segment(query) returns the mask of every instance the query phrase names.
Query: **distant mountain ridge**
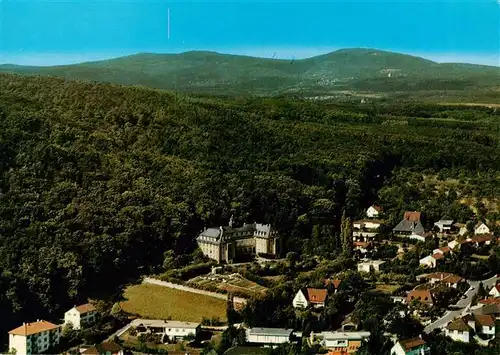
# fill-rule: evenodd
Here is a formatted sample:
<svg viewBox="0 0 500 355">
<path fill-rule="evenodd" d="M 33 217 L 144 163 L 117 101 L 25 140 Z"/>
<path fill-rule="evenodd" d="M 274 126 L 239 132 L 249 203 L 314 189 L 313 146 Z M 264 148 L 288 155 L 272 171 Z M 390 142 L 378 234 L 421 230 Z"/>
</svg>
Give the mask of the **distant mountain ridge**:
<svg viewBox="0 0 500 355">
<path fill-rule="evenodd" d="M 351 48 L 338 50 L 333 52 L 305 59 L 291 60 L 262 58 L 205 51 L 193 51 L 176 54 L 163 54 L 143 53 L 111 59 L 77 64 L 47 67 L 4 65 L 0 66 L 0 71 L 5 71 L 18 73 L 57 76 L 73 79 L 101 81 L 127 85 L 142 85 L 154 88 L 176 90 L 187 92 L 234 94 L 320 94 L 349 90 L 358 91 L 387 92 L 433 90 L 466 90 L 483 89 L 500 85 L 500 68 L 482 65 L 450 63 L 442 64 L 414 56 L 372 49 Z"/>
</svg>

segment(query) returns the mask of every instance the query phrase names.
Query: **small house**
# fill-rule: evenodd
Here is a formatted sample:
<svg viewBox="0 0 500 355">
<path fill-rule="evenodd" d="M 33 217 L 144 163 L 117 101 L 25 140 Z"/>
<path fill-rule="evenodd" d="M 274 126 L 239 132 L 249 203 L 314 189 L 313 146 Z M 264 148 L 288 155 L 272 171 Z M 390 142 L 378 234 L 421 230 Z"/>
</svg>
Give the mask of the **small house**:
<svg viewBox="0 0 500 355">
<path fill-rule="evenodd" d="M 393 229 L 393 234 L 403 236 L 408 236 L 414 234 L 420 235 L 425 232 L 424 228 L 420 220 L 421 216 L 421 213 L 416 211 L 410 212 L 412 211 L 406 211 L 402 220 Z"/>
<path fill-rule="evenodd" d="M 306 288 L 307 289 L 302 289 L 298 291 L 294 298 L 292 302 L 294 308 L 306 308 L 309 306 L 316 308 L 324 307 L 328 296 L 328 293 L 326 289 Z"/>
<path fill-rule="evenodd" d="M 432 294 L 429 290 L 416 290 L 414 289 L 408 293 L 407 298 L 406 296 L 406 301 L 408 304 L 415 300 L 420 302 L 421 303 L 429 306 L 433 306 L 434 302 Z"/>
<path fill-rule="evenodd" d="M 104 342 L 100 344 L 93 346 L 82 348 L 80 350 L 80 355 L 124 355 L 124 351 L 122 347 L 114 342 Z"/>
<path fill-rule="evenodd" d="M 373 268 L 375 272 L 379 272 L 383 269 L 382 265 L 386 262 L 382 260 L 369 260 L 358 263 L 357 268 L 359 272 L 370 272 L 372 268 Z"/>
<path fill-rule="evenodd" d="M 430 349 L 424 340 L 418 337 L 416 338 L 401 340 L 397 341 L 391 349 L 390 354 L 393 355 L 430 355 Z"/>
<path fill-rule="evenodd" d="M 491 289 L 488 294 L 493 297 L 500 297 L 500 283 L 498 284 L 497 284 L 493 287 Z"/>
<path fill-rule="evenodd" d="M 324 331 L 326 332 L 316 333 L 318 334 L 311 333 L 311 336 L 314 336 L 318 338 L 322 347 L 326 348 L 327 350 L 332 351 L 344 352 L 348 354 L 354 354 L 361 346 L 364 341 L 367 341 L 370 336 L 370 332 L 365 331 L 355 332 Z"/>
<path fill-rule="evenodd" d="M 454 220 L 439 220 L 439 221 L 434 223 L 434 226 L 438 229 L 440 233 L 447 233 L 451 232 L 453 225 Z"/>
<path fill-rule="evenodd" d="M 420 267 L 421 266 L 429 268 L 436 268 L 437 264 L 444 258 L 444 255 L 439 253 L 435 253 L 435 254 L 430 255 L 419 260 Z"/>
<path fill-rule="evenodd" d="M 368 218 L 376 218 L 380 216 L 383 212 L 383 211 L 382 207 L 376 205 L 372 205 L 367 209 L 366 214 Z"/>
<path fill-rule="evenodd" d="M 74 330 L 78 330 L 82 328 L 90 325 L 94 323 L 96 319 L 97 311 L 95 307 L 90 303 L 86 303 L 86 304 L 75 306 L 66 312 L 64 316 L 64 324 L 71 324 Z"/>
<path fill-rule="evenodd" d="M 441 284 L 445 285 L 448 287 L 457 288 L 460 282 L 466 282 L 463 278 L 457 275 L 449 273 L 441 272 L 436 272 L 438 273 L 433 273 L 425 276 L 425 278 L 429 280 L 429 283 L 433 285 L 438 283 Z"/>
<path fill-rule="evenodd" d="M 479 222 L 475 225 L 474 230 L 474 234 L 476 235 L 489 234 L 490 232 L 490 230 L 488 226 L 483 222 Z"/>
<path fill-rule="evenodd" d="M 166 320 L 144 319 L 135 319 L 130 323 L 136 330 L 138 334 L 147 333 L 153 333 L 162 335 L 166 338 L 174 340 L 179 340 L 187 336 L 197 337 L 201 328 L 201 323 Z"/>
</svg>

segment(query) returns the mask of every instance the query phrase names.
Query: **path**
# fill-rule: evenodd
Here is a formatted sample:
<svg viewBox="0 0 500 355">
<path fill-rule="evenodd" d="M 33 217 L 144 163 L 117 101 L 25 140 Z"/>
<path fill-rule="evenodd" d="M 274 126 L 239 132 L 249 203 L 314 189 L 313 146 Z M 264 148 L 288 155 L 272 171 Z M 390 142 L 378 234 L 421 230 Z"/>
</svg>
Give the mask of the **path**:
<svg viewBox="0 0 500 355">
<path fill-rule="evenodd" d="M 115 336 L 119 337 L 125 333 L 131 326 L 131 323 L 128 324 L 114 333 L 110 336 L 109 335 L 108 340 L 113 340 Z"/>
<path fill-rule="evenodd" d="M 496 275 L 488 279 L 480 281 L 467 281 L 471 287 L 465 292 L 466 298 L 459 300 L 454 306 L 461 309 L 451 311 L 447 311 L 443 316 L 434 322 L 424 328 L 424 333 L 430 333 L 434 330 L 446 326 L 447 323 L 451 321 L 455 318 L 461 316 L 463 312 L 463 308 L 469 307 L 472 302 L 472 299 L 477 292 L 480 282 L 482 282 L 484 287 L 488 289 L 494 286 L 499 278 Z"/>
<path fill-rule="evenodd" d="M 143 278 L 143 283 L 157 285 L 179 290 L 194 293 L 205 295 L 223 300 L 227 300 L 227 295 L 219 293 L 203 290 L 196 289 L 188 286 L 176 284 L 148 277 Z M 246 304 L 247 300 L 243 298 L 234 296 L 234 303 L 239 304 Z"/>
</svg>

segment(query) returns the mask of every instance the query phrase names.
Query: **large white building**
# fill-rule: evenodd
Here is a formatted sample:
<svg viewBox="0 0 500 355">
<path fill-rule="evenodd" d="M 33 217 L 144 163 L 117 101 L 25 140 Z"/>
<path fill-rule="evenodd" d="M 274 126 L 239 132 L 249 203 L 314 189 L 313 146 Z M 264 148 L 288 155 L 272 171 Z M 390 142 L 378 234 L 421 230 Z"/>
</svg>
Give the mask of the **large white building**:
<svg viewBox="0 0 500 355">
<path fill-rule="evenodd" d="M 382 267 L 381 266 L 386 262 L 382 260 L 368 260 L 358 263 L 357 268 L 359 272 L 370 272 L 370 271 L 373 266 L 374 271 L 378 272 L 380 271 Z"/>
<path fill-rule="evenodd" d="M 139 319 L 138 319 L 134 319 L 130 324 L 134 327 L 138 334 L 151 332 L 152 333 L 164 335 L 170 339 L 178 340 L 188 336 L 192 336 L 196 337 L 198 335 L 202 325 L 199 323 L 168 320 Z"/>
<path fill-rule="evenodd" d="M 23 323 L 23 325 L 10 331 L 9 332 L 9 351 L 15 351 L 16 354 L 21 354 L 26 355 L 42 353 L 59 343 L 60 333 L 60 326 L 43 320 L 37 320 L 37 322 L 29 323 Z"/>
<path fill-rule="evenodd" d="M 292 329 L 272 328 L 250 328 L 246 330 L 247 342 L 255 344 L 269 345 L 286 343 L 290 341 L 293 331 Z"/>
<path fill-rule="evenodd" d="M 330 351 L 334 351 L 350 353 L 355 353 L 361 346 L 364 341 L 367 341 L 370 336 L 370 332 L 362 331 L 358 332 L 328 331 L 318 333 L 313 335 L 319 339 L 321 345 Z"/>
<path fill-rule="evenodd" d="M 64 324 L 72 324 L 73 329 L 77 330 L 90 325 L 94 323 L 96 319 L 97 311 L 95 307 L 92 304 L 88 303 L 83 305 L 75 306 L 66 312 L 65 313 L 64 320 Z"/>
<path fill-rule="evenodd" d="M 229 226 L 216 228 L 207 228 L 198 235 L 197 242 L 204 255 L 219 262 L 230 262 L 239 255 L 258 254 L 279 255 L 280 251 L 280 239 L 276 230 L 269 224 L 261 224 L 257 223 L 249 224 L 245 224 L 241 227 L 233 227 L 231 220 Z"/>
</svg>

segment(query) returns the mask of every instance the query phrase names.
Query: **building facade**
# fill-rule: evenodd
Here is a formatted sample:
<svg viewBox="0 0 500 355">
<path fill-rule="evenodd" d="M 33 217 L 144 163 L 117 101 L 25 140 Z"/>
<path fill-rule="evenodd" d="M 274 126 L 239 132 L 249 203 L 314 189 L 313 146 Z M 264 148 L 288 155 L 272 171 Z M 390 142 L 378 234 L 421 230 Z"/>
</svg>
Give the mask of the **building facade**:
<svg viewBox="0 0 500 355">
<path fill-rule="evenodd" d="M 75 330 L 81 329 L 82 328 L 93 324 L 96 320 L 97 312 L 95 307 L 92 304 L 88 303 L 83 305 L 75 306 L 66 312 L 64 318 L 64 324 L 71 324 Z"/>
<path fill-rule="evenodd" d="M 246 330 L 247 341 L 252 344 L 269 345 L 275 345 L 290 342 L 292 335 L 293 331 L 292 329 L 272 328 L 250 328 Z"/>
<path fill-rule="evenodd" d="M 269 224 L 261 224 L 257 223 L 249 224 L 245 224 L 241 227 L 233 227 L 231 221 L 229 226 L 216 228 L 207 228 L 198 235 L 197 242 L 199 247 L 206 256 L 219 262 L 230 262 L 239 256 L 244 255 L 264 254 L 271 255 L 277 255 L 281 254 L 280 239 L 276 230 Z"/>
<path fill-rule="evenodd" d="M 201 323 L 166 320 L 144 319 L 135 319 L 130 323 L 136 330 L 138 334 L 151 333 L 163 335 L 164 342 L 167 339 L 178 340 L 188 336 L 197 337 L 201 329 Z"/>
<path fill-rule="evenodd" d="M 17 354 L 26 354 L 26 355 L 43 353 L 55 345 L 59 344 L 60 332 L 60 326 L 43 320 L 37 320 L 37 322 L 29 323 L 25 323 L 21 326 L 13 330 L 9 331 L 9 350 L 13 351 Z"/>
</svg>

